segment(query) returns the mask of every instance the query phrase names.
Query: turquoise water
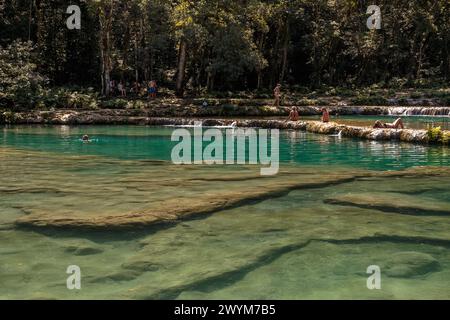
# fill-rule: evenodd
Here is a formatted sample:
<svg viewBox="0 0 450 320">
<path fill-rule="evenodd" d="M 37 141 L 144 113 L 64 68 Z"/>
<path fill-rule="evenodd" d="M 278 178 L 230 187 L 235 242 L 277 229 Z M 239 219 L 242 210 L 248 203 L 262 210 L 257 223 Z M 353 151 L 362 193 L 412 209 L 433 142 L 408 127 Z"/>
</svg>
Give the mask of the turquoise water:
<svg viewBox="0 0 450 320">
<path fill-rule="evenodd" d="M 242 166 L 177 166 L 170 163 L 172 128 L 116 126 L 67 127 L 14 126 L 1 128 L 0 140 L 0 299 L 450 299 L 450 174 L 447 148 L 398 143 L 365 141 L 289 131 L 280 132 L 280 173 L 273 177 L 261 177 L 257 168 Z M 81 290 L 68 290 L 66 285 L 68 265 L 78 265 L 81 270 Z M 381 290 L 368 290 L 366 268 L 372 265 L 380 266 L 382 285 Z M 165 224 L 150 224 L 153 216 L 170 221 Z M 83 145 L 80 137 L 88 133 L 94 142 Z"/>
<path fill-rule="evenodd" d="M 18 127 L 5 127 L 0 132 L 0 140 L 3 144 L 19 148 L 52 152 L 71 155 L 93 155 L 104 156 L 118 159 L 139 160 L 163 160 L 170 161 L 172 148 L 178 143 L 171 141 L 171 134 L 175 128 L 165 127 L 99 126 L 71 127 L 65 126 L 49 127 L 41 126 L 20 126 Z M 388 170 L 426 165 L 449 166 L 450 162 L 448 155 L 448 149 L 440 147 L 415 145 L 407 143 L 365 141 L 346 138 L 340 139 L 333 137 L 294 131 L 282 131 L 280 138 L 280 162 L 304 165 L 326 165 L 331 164 L 381 170 Z M 94 142 L 90 144 L 83 144 L 80 139 L 84 134 L 88 134 Z M 209 143 L 204 142 L 204 147 Z"/>
</svg>

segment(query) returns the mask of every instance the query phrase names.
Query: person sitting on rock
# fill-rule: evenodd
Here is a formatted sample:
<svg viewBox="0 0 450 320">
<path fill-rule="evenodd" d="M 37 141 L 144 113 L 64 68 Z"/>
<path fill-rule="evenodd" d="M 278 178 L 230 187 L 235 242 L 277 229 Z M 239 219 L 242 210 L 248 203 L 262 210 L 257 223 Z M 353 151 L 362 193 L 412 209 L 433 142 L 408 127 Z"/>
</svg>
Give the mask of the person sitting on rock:
<svg viewBox="0 0 450 320">
<path fill-rule="evenodd" d="M 404 129 L 404 124 L 402 119 L 400 118 L 398 118 L 395 122 L 391 123 L 384 123 L 378 120 L 375 123 L 373 128 L 375 129 L 379 128 L 388 129 Z"/>
<path fill-rule="evenodd" d="M 330 116 L 329 111 L 325 108 L 323 108 L 321 109 L 322 113 L 322 122 L 326 123 L 330 122 Z"/>
<path fill-rule="evenodd" d="M 289 118 L 290 121 L 299 121 L 299 113 L 296 107 L 293 107 L 290 113 Z"/>
</svg>

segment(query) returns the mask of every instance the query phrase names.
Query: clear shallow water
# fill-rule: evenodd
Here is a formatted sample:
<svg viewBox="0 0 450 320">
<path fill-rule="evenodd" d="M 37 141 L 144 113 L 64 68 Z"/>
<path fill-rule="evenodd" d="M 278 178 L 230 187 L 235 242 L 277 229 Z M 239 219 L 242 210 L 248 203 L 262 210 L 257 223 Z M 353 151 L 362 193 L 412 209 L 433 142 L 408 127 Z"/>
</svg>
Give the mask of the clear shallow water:
<svg viewBox="0 0 450 320">
<path fill-rule="evenodd" d="M 138 127 L 15 127 L 2 130 L 0 149 L 0 299 L 74 298 L 149 299 L 230 299 L 237 298 L 262 299 L 448 299 L 450 275 L 450 175 L 447 149 L 390 143 L 366 142 L 284 131 L 280 147 L 282 177 L 264 181 L 261 187 L 271 191 L 257 201 L 243 201 L 237 206 L 182 220 L 175 224 L 115 231 L 111 229 L 87 230 L 75 224 L 67 229 L 17 227 L 14 222 L 25 217 L 44 217 L 51 223 L 51 217 L 98 217 L 119 215 L 155 207 L 159 200 L 168 211 L 175 205 L 170 199 L 188 199 L 188 204 L 223 196 L 238 197 L 260 183 L 261 179 L 250 176 L 246 170 L 213 166 L 190 169 L 149 160 L 167 160 L 171 146 L 169 142 L 171 129 Z M 82 291 L 69 291 L 66 287 L 66 267 L 72 264 L 80 266 L 82 273 Z M 366 287 L 368 265 L 380 265 L 382 272 L 382 290 L 369 291 Z M 86 132 L 99 141 L 85 146 L 78 139 Z M 417 165 L 430 167 L 426 169 L 403 171 Z M 279 192 L 285 183 L 288 191 Z M 324 183 L 308 187 L 311 182 Z"/>
</svg>

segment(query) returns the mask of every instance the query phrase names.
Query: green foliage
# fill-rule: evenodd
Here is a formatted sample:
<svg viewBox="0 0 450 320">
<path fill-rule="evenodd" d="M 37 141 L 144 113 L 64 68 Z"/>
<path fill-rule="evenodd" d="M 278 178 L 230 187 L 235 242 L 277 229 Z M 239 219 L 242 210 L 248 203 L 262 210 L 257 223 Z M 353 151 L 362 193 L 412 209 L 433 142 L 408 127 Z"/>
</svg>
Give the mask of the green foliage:
<svg viewBox="0 0 450 320">
<path fill-rule="evenodd" d="M 450 140 L 450 133 L 449 131 L 445 131 L 440 127 L 429 128 L 427 134 L 430 142 L 433 143 L 441 143 L 446 145 L 449 144 Z"/>
<path fill-rule="evenodd" d="M 128 101 L 123 99 L 117 98 L 116 99 L 112 99 L 104 101 L 101 102 L 101 107 L 107 109 L 123 109 L 127 107 L 128 103 Z M 138 108 L 138 104 L 135 104 L 135 108 Z"/>
<path fill-rule="evenodd" d="M 44 83 L 44 78 L 36 71 L 37 67 L 33 62 L 33 47 L 31 42 L 25 42 L 14 41 L 13 43 L 4 48 L 0 46 L 0 107 L 10 109 L 31 108 L 35 107 L 42 94 L 42 86 Z"/>
<path fill-rule="evenodd" d="M 388 101 L 383 97 L 378 95 L 374 96 L 360 95 L 356 97 L 351 99 L 351 101 L 352 105 L 363 106 L 379 106 L 388 105 Z"/>
<path fill-rule="evenodd" d="M 98 94 L 91 91 L 80 90 L 79 88 L 73 88 L 59 87 L 61 88 L 56 88 L 45 90 L 39 103 L 42 107 L 47 108 L 58 108 L 81 109 L 96 109 L 98 106 L 97 100 L 98 98 Z"/>
<path fill-rule="evenodd" d="M 442 132 L 441 127 L 434 127 L 436 128 L 432 128 L 428 129 L 428 130 L 427 134 L 430 142 L 437 142 L 441 141 L 442 137 Z"/>
<path fill-rule="evenodd" d="M 16 118 L 15 113 L 11 111 L 7 111 L 3 112 L 0 112 L 0 123 L 12 124 L 15 122 Z"/>
<path fill-rule="evenodd" d="M 63 98 L 66 102 L 65 101 L 65 106 L 66 108 L 77 109 L 96 109 L 97 107 L 97 100 L 95 95 L 79 93 L 77 92 L 70 92 L 63 96 Z"/>
<path fill-rule="evenodd" d="M 233 116 L 233 114 L 237 111 L 239 107 L 237 105 L 231 104 L 225 104 L 221 106 L 221 109 L 220 114 L 223 116 Z"/>
<path fill-rule="evenodd" d="M 443 134 L 442 142 L 443 144 L 448 145 L 450 142 L 450 131 L 449 133 L 448 131 Z"/>
<path fill-rule="evenodd" d="M 97 65 L 98 61 L 98 27 L 95 15 L 89 10 L 90 6 L 94 6 L 94 1 L 74 1 L 69 3 L 65 0 L 53 0 L 51 1 L 33 1 L 35 5 L 33 13 L 33 20 L 36 24 L 36 33 L 35 35 L 39 58 L 38 71 L 50 79 L 50 84 L 58 86 L 72 85 L 75 83 L 82 85 L 90 85 L 93 81 L 97 83 L 99 78 Z M 69 4 L 75 4 L 81 7 L 82 13 L 82 26 L 81 30 L 69 30 L 66 26 L 66 20 L 68 17 L 66 10 Z"/>
<path fill-rule="evenodd" d="M 73 1 L 82 9 L 82 30 L 70 30 L 65 27 L 67 0 L 35 1 L 18 0 L 1 2 L 0 19 L 0 45 L 6 48 L 17 39 L 30 39 L 36 48 L 37 60 L 21 57 L 30 62 L 26 68 L 14 68 L 10 76 L 20 71 L 18 81 L 24 81 L 23 75 L 29 74 L 30 83 L 8 84 L 9 89 L 1 91 L 0 104 L 9 107 L 37 107 L 58 104 L 68 98 L 73 105 L 92 106 L 83 92 L 79 97 L 40 97 L 55 102 L 40 100 L 39 88 L 42 84 L 35 75 L 39 73 L 47 78 L 50 86 L 95 86 L 96 90 L 105 93 L 110 79 L 127 83 L 157 80 L 159 85 L 174 90 L 177 77 L 182 72 L 182 86 L 188 94 L 216 93 L 220 98 L 232 98 L 231 92 L 260 91 L 260 98 L 272 98 L 272 91 L 276 83 L 280 82 L 305 96 L 310 89 L 317 90 L 313 100 L 323 95 L 353 97 L 356 88 L 376 86 L 398 90 L 405 90 L 411 87 L 432 88 L 438 84 L 444 88 L 450 79 L 450 6 L 448 0 L 425 1 L 381 0 L 377 3 L 382 9 L 382 29 L 369 31 L 366 27 L 368 1 L 290 0 L 196 0 L 117 0 Z M 358 92 L 355 104 L 382 104 L 382 100 L 366 92 Z M 1 67 L 19 64 L 8 59 Z M 185 58 L 180 60 L 181 48 L 187 48 Z M 448 104 L 448 95 L 440 100 Z"/>
</svg>

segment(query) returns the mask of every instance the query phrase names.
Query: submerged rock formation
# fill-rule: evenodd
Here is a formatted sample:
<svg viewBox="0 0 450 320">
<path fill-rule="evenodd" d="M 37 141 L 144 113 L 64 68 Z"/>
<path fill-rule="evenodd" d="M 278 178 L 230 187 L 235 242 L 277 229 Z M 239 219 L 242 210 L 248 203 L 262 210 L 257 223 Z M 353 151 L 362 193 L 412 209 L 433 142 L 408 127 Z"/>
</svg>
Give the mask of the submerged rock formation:
<svg viewBox="0 0 450 320">
<path fill-rule="evenodd" d="M 0 298 L 61 299 L 190 299 L 194 298 L 224 299 L 237 297 L 251 299 L 356 299 L 441 299 L 449 296 L 448 277 L 450 265 L 450 218 L 439 215 L 401 215 L 394 207 L 413 207 L 416 211 L 447 210 L 450 175 L 448 168 L 423 167 L 399 171 L 376 172 L 335 166 L 283 166 L 280 177 L 264 178 L 248 167 L 206 167 L 176 166 L 145 161 L 128 161 L 96 156 L 75 156 L 0 147 L 2 211 L 0 225 L 18 221 L 13 227 L 0 232 L 1 277 Z M 212 215 L 198 214 L 192 219 L 160 220 L 169 223 L 166 227 L 121 229 L 128 221 L 130 225 L 145 225 L 145 214 L 151 215 L 153 209 L 166 204 L 168 212 L 177 208 L 175 201 L 164 201 L 173 198 L 182 200 L 177 210 L 190 199 L 205 207 L 217 205 L 215 195 L 222 196 L 228 193 L 234 197 L 224 199 L 224 206 Z M 67 265 L 74 263 L 82 268 L 83 290 L 76 292 L 65 289 Z M 380 265 L 383 276 L 383 290 L 367 290 L 367 265 Z M 359 195 L 378 202 L 377 208 L 327 203 L 323 199 L 334 198 L 357 202 Z M 109 218 L 111 228 L 98 227 L 99 231 L 84 230 L 90 220 L 108 225 Z M 244 198 L 255 195 L 255 187 L 265 194 L 256 201 L 247 202 Z M 235 201 L 237 193 L 243 200 L 235 207 L 228 207 L 226 201 Z M 53 230 L 53 221 L 59 224 L 65 230 Z M 382 199 L 387 192 L 393 193 L 390 199 Z M 50 230 L 40 229 L 36 226 L 48 226 Z"/>
<path fill-rule="evenodd" d="M 122 211 L 114 212 L 105 208 L 92 207 L 87 210 L 73 208 L 69 211 L 63 209 L 56 212 L 50 211 L 46 205 L 35 204 L 29 207 L 25 205 L 22 207 L 28 214 L 16 220 L 16 225 L 21 226 L 71 228 L 103 229 L 108 230 L 147 226 L 156 224 L 174 222 L 194 216 L 199 216 L 243 205 L 248 203 L 260 201 L 285 195 L 291 191 L 306 188 L 319 188 L 335 184 L 345 183 L 353 180 L 355 176 L 345 172 L 337 172 L 326 176 L 317 174 L 312 171 L 290 171 L 282 173 L 274 177 L 262 178 L 255 174 L 245 177 L 237 177 L 224 182 L 222 174 L 234 175 L 232 172 L 224 172 L 220 170 L 207 178 L 203 173 L 180 167 L 172 168 L 160 169 L 161 170 L 171 171 L 179 177 L 169 187 L 167 181 L 158 181 L 145 182 L 142 174 L 142 181 L 138 177 L 129 179 L 137 181 L 123 184 L 111 185 L 110 188 L 124 189 L 131 188 L 134 184 L 138 184 L 142 194 L 148 194 L 149 198 L 147 203 L 135 206 Z M 188 195 L 167 196 L 152 200 L 150 195 L 159 189 L 169 191 L 177 184 L 191 187 Z M 91 197 L 93 193 L 100 198 L 105 190 L 90 190 Z M 147 175 L 153 175 L 153 171 L 146 170 Z M 197 172 L 195 178 L 190 174 Z"/>
<path fill-rule="evenodd" d="M 440 202 L 435 200 L 430 203 L 423 203 L 423 199 L 417 199 L 417 197 L 408 195 L 399 195 L 392 192 L 377 192 L 373 193 L 356 193 L 353 195 L 341 195 L 336 198 L 325 199 L 325 203 L 344 206 L 351 206 L 360 208 L 373 209 L 389 213 L 396 213 L 408 215 L 427 216 L 446 216 L 450 217 L 450 208 L 447 202 Z"/>
<path fill-rule="evenodd" d="M 99 229 L 103 230 L 128 229 L 164 223 L 176 223 L 192 217 L 196 217 L 284 196 L 295 190 L 311 190 L 352 183 L 361 179 L 385 179 L 389 181 L 404 177 L 446 178 L 450 174 L 447 168 L 419 168 L 402 171 L 376 172 L 354 168 L 348 169 L 336 166 L 316 167 L 283 165 L 277 176 L 260 176 L 259 166 L 215 166 L 175 165 L 163 162 L 157 164 L 140 161 L 124 161 L 92 156 L 68 156 L 52 154 L 43 155 L 38 152 L 1 148 L 0 161 L 7 169 L 0 177 L 0 192 L 4 192 L 16 218 L 14 222 L 16 226 L 47 228 Z M 338 196 L 339 203 L 331 201 L 327 204 L 363 207 L 365 198 L 369 204 L 364 208 L 396 213 L 411 212 L 431 216 L 446 216 L 449 212 L 447 203 L 413 201 L 413 196 L 404 194 L 385 200 L 384 194 L 374 195 L 361 194 Z M 96 248 L 88 244 L 76 254 L 84 255 L 96 252 Z M 11 217 L 4 222 L 11 225 Z M 111 174 L 102 174 L 105 170 Z"/>
<path fill-rule="evenodd" d="M 423 275 L 429 273 L 439 270 L 440 266 L 439 261 L 432 256 L 428 254 L 417 252 L 399 252 L 390 258 L 387 262 L 387 275 L 391 277 L 405 278 Z"/>
</svg>

